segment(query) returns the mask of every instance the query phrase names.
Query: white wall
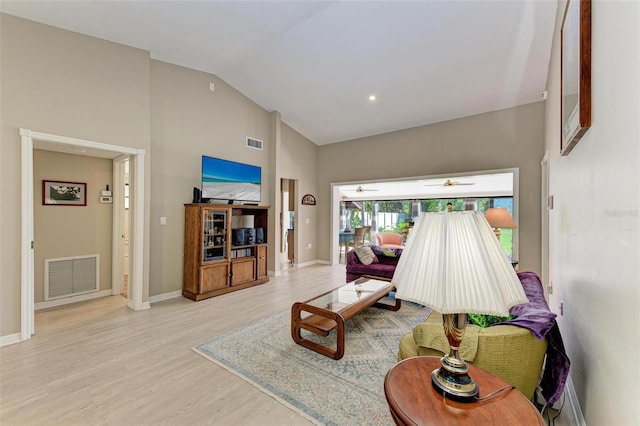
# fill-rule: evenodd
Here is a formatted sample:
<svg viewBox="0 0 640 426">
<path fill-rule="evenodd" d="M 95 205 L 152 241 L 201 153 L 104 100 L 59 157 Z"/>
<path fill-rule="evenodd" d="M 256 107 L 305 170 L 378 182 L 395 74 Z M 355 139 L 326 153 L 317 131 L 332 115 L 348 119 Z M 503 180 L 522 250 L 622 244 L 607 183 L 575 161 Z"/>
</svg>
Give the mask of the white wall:
<svg viewBox="0 0 640 426">
<path fill-rule="evenodd" d="M 637 310 L 640 305 L 639 206 L 640 193 L 639 158 L 640 134 L 640 1 L 593 1 L 592 9 L 592 126 L 567 157 L 560 157 L 560 25 L 565 2 L 560 1 L 547 87 L 548 93 L 545 115 L 545 144 L 550 156 L 550 194 L 554 196 L 555 208 L 549 212 L 549 277 L 555 289 L 549 300 L 551 309 L 560 314 L 558 306 L 563 303 L 565 313 L 557 318 L 571 363 L 571 379 L 586 423 L 590 425 L 638 425 L 640 418 L 636 381 L 640 376 L 640 337 Z"/>
</svg>

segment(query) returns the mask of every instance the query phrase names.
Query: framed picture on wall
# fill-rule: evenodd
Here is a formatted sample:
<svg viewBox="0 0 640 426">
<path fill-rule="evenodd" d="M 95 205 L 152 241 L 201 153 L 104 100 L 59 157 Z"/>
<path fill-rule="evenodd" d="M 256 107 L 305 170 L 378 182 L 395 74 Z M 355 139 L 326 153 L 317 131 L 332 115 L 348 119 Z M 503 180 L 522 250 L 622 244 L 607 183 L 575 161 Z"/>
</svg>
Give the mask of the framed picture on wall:
<svg viewBox="0 0 640 426">
<path fill-rule="evenodd" d="M 81 206 L 86 206 L 86 183 L 43 180 L 42 187 L 42 205 L 48 205 Z"/>
<path fill-rule="evenodd" d="M 566 6 L 561 31 L 561 155 L 568 155 L 575 145 L 591 126 L 591 0 L 568 0 Z"/>
<path fill-rule="evenodd" d="M 315 197 L 311 194 L 307 194 L 303 196 L 302 201 L 302 205 L 316 205 L 316 201 Z"/>
</svg>

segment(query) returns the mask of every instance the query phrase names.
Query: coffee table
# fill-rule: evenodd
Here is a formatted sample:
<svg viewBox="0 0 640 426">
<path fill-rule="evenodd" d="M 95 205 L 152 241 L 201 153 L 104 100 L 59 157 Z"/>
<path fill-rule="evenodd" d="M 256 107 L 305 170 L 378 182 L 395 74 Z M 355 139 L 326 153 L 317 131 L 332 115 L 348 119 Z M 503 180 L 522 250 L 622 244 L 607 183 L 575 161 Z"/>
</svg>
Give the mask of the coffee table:
<svg viewBox="0 0 640 426">
<path fill-rule="evenodd" d="M 291 332 L 293 340 L 298 344 L 325 356 L 338 360 L 343 357 L 345 348 L 345 322 L 358 313 L 371 306 L 396 311 L 401 308 L 401 301 L 397 298 L 394 305 L 377 302 L 390 292 L 395 290 L 395 286 L 388 281 L 375 277 L 365 276 L 359 279 L 313 298 L 305 302 L 297 302 L 293 304 L 291 311 Z M 301 330 L 303 329 L 318 335 L 326 336 L 337 327 L 336 346 L 335 350 L 302 337 Z"/>
</svg>

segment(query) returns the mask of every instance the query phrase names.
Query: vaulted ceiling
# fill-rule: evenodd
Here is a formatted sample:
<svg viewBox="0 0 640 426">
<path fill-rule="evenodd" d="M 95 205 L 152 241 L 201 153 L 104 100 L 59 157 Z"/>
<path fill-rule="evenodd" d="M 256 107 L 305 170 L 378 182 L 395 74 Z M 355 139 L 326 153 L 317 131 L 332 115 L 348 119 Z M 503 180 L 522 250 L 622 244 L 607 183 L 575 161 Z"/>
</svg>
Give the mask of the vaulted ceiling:
<svg viewBox="0 0 640 426">
<path fill-rule="evenodd" d="M 343 141 L 487 112 L 539 101 L 545 88 L 557 3 L 550 0 L 365 1 L 189 1 L 163 0 L 133 1 L 3 0 L 0 4 L 2 12 L 150 51 L 151 58 L 215 74 L 268 111 L 279 110 L 283 121 L 318 145 Z"/>
</svg>

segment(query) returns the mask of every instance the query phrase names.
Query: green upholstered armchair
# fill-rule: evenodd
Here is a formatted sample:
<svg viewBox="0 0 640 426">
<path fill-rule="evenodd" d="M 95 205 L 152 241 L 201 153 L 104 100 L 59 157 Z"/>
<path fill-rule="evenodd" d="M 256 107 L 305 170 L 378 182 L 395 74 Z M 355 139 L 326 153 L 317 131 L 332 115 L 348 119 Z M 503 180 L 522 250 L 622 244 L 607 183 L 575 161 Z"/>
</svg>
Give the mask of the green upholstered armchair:
<svg viewBox="0 0 640 426">
<path fill-rule="evenodd" d="M 540 380 L 547 344 L 547 339 L 537 340 L 531 332 L 525 328 L 509 325 L 497 325 L 485 328 L 481 328 L 476 325 L 469 324 L 466 328 L 465 334 L 460 347 L 460 356 L 467 361 L 499 377 L 514 386 L 528 398 L 532 400 L 536 388 Z M 398 361 L 415 356 L 442 356 L 449 351 L 449 346 L 444 334 L 442 323 L 442 314 L 433 311 L 425 322 L 417 325 L 411 333 L 407 333 L 401 338 L 398 356 Z"/>
</svg>

